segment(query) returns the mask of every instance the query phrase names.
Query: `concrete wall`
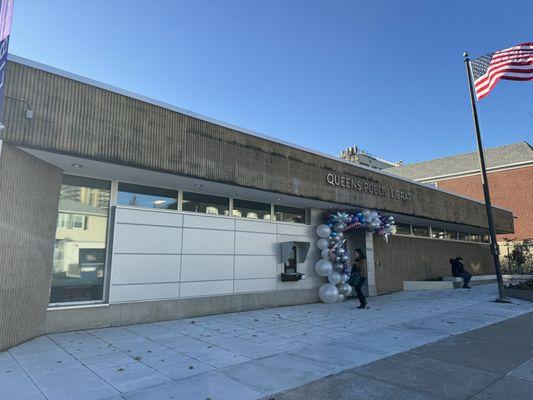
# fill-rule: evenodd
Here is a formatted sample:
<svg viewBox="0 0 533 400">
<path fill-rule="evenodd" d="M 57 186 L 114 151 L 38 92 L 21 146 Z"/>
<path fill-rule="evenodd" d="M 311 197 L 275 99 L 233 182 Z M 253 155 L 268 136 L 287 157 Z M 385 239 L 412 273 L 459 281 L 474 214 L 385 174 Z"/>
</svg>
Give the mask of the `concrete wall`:
<svg viewBox="0 0 533 400">
<path fill-rule="evenodd" d="M 5 90 L 8 95 L 29 101 L 34 111 L 32 120 L 25 119 L 24 105 L 19 102 L 6 100 L 4 121 L 6 128 L 3 133 L 5 140 L 11 143 L 45 150 L 147 169 L 306 198 L 370 208 L 479 227 L 487 227 L 485 210 L 482 204 L 347 162 L 326 157 L 198 118 L 106 89 L 94 83 L 90 84 L 16 62 L 9 62 Z M 510 212 L 494 209 L 496 225 L 499 230 L 508 232 L 513 230 L 513 219 Z M 413 201 L 391 196 L 399 191 L 411 193 Z M 363 190 L 346 188 L 346 180 L 359 182 Z M 328 173 L 338 176 L 338 185 L 327 184 Z"/>
<path fill-rule="evenodd" d="M 60 170 L 4 143 L 0 148 L 0 328 L 0 351 L 41 334 L 45 332 L 45 317 L 49 299 L 54 241 L 59 194 L 62 174 Z"/>
<path fill-rule="evenodd" d="M 450 258 L 462 257 L 466 268 L 473 274 L 493 274 L 494 272 L 489 246 L 485 244 L 411 237 L 397 235 L 391 237 L 388 243 L 378 237 L 374 237 L 374 260 L 377 290 L 378 294 L 383 294 L 402 290 L 403 280 L 422 280 L 435 278 L 443 276 L 451 276 Z"/>
</svg>

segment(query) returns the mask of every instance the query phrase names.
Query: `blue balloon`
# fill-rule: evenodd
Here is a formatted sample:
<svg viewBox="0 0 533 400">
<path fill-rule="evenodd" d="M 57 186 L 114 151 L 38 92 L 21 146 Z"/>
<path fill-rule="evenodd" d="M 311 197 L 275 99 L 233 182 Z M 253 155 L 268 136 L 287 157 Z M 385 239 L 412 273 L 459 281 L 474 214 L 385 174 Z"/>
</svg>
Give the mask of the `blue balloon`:
<svg viewBox="0 0 533 400">
<path fill-rule="evenodd" d="M 333 232 L 335 231 L 331 232 L 331 236 L 333 237 L 337 236 L 337 232 Z"/>
</svg>

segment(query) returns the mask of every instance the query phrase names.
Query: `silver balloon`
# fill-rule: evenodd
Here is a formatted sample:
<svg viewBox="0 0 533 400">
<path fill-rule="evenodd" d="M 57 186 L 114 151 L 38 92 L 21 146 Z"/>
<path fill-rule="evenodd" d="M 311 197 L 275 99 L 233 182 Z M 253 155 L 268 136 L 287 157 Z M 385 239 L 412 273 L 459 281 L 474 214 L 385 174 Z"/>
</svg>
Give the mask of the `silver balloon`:
<svg viewBox="0 0 533 400">
<path fill-rule="evenodd" d="M 334 236 L 336 237 L 333 237 L 333 241 L 336 243 L 340 242 L 343 238 L 338 236 Z"/>
<path fill-rule="evenodd" d="M 316 244 L 318 249 L 321 250 L 327 249 L 329 244 L 328 240 L 324 239 L 319 239 Z"/>
<path fill-rule="evenodd" d="M 336 302 L 339 296 L 338 290 L 337 290 L 336 286 L 333 285 L 329 283 L 325 283 L 320 287 L 319 292 L 319 296 L 320 300 L 327 304 L 330 304 Z"/>
<path fill-rule="evenodd" d="M 342 232 L 344 230 L 345 226 L 343 223 L 336 223 L 333 228 L 335 232 Z"/>
<path fill-rule="evenodd" d="M 339 272 L 333 271 L 329 274 L 328 279 L 329 283 L 336 285 L 341 281 L 341 275 Z"/>
<path fill-rule="evenodd" d="M 322 277 L 326 277 L 327 276 L 331 273 L 333 268 L 331 262 L 327 260 L 321 259 L 316 262 L 315 267 L 316 274 Z"/>
<path fill-rule="evenodd" d="M 341 272 L 343 268 L 343 264 L 339 263 L 335 263 L 334 267 L 333 265 L 333 270 L 337 272 Z"/>
<path fill-rule="evenodd" d="M 338 298 L 338 302 L 343 302 L 345 299 L 345 295 L 343 294 L 339 294 Z"/>
<path fill-rule="evenodd" d="M 335 262 L 338 263 L 342 263 L 342 257 L 336 257 Z"/>
<path fill-rule="evenodd" d="M 327 243 L 329 243 L 329 247 L 332 247 L 337 243 L 333 240 L 331 240 Z"/>
<path fill-rule="evenodd" d="M 329 259 L 330 255 L 329 250 L 328 248 L 321 250 L 321 257 L 325 259 Z"/>
<path fill-rule="evenodd" d="M 338 290 L 339 294 L 345 294 L 345 288 L 344 286 L 345 284 L 341 282 L 339 282 L 336 286 Z"/>
<path fill-rule="evenodd" d="M 336 237 L 342 239 L 344 238 L 344 233 L 342 232 L 338 232 Z"/>
<path fill-rule="evenodd" d="M 348 262 L 349 258 L 348 256 L 344 255 L 342 256 L 341 257 L 341 262 L 344 263 Z"/>
<path fill-rule="evenodd" d="M 339 256 L 343 256 L 346 252 L 347 251 L 343 248 L 339 248 L 336 250 L 336 254 Z"/>
<path fill-rule="evenodd" d="M 317 226 L 316 231 L 317 235 L 321 238 L 327 238 L 331 234 L 331 230 L 329 226 L 325 224 L 322 224 Z"/>
<path fill-rule="evenodd" d="M 352 288 L 349 284 L 345 283 L 344 286 L 344 294 L 347 298 L 352 292 Z"/>
<path fill-rule="evenodd" d="M 345 282 L 349 279 L 348 275 L 346 274 L 341 274 L 340 281 L 344 283 Z"/>
</svg>

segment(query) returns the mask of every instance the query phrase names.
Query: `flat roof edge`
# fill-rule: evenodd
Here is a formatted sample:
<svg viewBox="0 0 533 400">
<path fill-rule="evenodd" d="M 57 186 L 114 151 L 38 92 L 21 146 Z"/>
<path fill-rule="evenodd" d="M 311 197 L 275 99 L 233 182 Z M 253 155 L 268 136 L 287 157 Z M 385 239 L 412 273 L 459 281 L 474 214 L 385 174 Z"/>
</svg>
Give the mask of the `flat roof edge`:
<svg viewBox="0 0 533 400">
<path fill-rule="evenodd" d="M 397 180 L 406 182 L 423 187 L 427 189 L 437 191 L 478 203 L 484 205 L 484 203 L 468 197 L 437 188 L 406 178 L 380 170 L 375 169 L 351 162 L 338 157 L 266 135 L 260 133 L 252 130 L 211 118 L 201 114 L 185 109 L 133 92 L 89 78 L 73 73 L 42 63 L 9 53 L 8 60 L 14 62 L 30 67 L 96 87 L 105 90 L 150 104 L 197 119 L 253 136 L 275 143 L 339 162 L 358 168 L 389 177 Z M 512 211 L 501 207 L 492 206 L 495 208 L 512 213 Z"/>
</svg>

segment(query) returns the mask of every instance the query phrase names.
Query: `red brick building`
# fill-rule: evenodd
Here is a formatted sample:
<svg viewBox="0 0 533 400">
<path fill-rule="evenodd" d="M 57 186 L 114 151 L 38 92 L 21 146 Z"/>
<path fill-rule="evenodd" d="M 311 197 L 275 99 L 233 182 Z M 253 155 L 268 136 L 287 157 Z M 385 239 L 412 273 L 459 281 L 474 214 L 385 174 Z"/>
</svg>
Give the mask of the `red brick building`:
<svg viewBox="0 0 533 400">
<path fill-rule="evenodd" d="M 528 238 L 533 238 L 533 147 L 525 141 L 513 144 L 494 148 L 485 149 L 485 154 L 492 204 L 511 210 L 515 217 L 515 234 L 498 235 L 499 241 L 510 240 L 522 240 Z M 401 166 L 387 169 L 387 171 L 419 182 L 433 185 L 438 188 L 482 201 L 484 201 L 477 153 L 467 153 L 454 156 Z"/>
</svg>

